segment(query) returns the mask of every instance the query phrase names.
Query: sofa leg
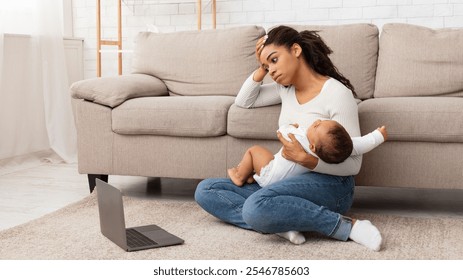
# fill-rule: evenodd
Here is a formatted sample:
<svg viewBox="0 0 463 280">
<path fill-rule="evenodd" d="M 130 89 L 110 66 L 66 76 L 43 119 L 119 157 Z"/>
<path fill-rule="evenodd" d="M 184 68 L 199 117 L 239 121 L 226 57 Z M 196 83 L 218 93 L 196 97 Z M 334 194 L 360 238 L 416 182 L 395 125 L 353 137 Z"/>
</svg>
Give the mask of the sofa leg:
<svg viewBox="0 0 463 280">
<path fill-rule="evenodd" d="M 161 178 L 157 177 L 150 177 L 149 179 L 148 177 L 147 187 L 146 189 L 148 194 L 154 194 L 158 195 L 162 193 L 161 182 Z"/>
<path fill-rule="evenodd" d="M 108 182 L 108 175 L 98 174 L 88 174 L 88 178 L 90 193 L 92 193 L 96 185 L 96 179 L 99 179 L 105 182 Z"/>
</svg>

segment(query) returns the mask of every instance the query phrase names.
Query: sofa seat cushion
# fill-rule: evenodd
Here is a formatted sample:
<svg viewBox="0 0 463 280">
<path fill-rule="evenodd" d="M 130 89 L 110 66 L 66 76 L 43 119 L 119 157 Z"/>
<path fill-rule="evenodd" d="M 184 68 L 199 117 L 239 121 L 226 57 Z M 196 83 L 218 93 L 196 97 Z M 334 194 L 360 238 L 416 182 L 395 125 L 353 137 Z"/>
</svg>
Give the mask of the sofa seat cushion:
<svg viewBox="0 0 463 280">
<path fill-rule="evenodd" d="M 228 110 L 230 106 L 234 101 L 234 97 L 224 96 L 197 96 L 193 97 L 183 96 L 162 96 L 158 97 L 151 97 L 131 99 L 125 102 L 112 110 L 112 127 L 113 131 L 119 134 L 144 134 L 171 136 L 204 137 L 220 136 L 226 134 L 227 116 Z"/>
<path fill-rule="evenodd" d="M 378 98 L 366 100 L 359 104 L 359 116 L 362 135 L 365 135 L 381 125 L 386 125 L 388 130 L 389 140 L 394 141 L 440 142 L 451 143 L 463 143 L 463 98 L 453 97 L 392 97 L 390 98 Z"/>
<path fill-rule="evenodd" d="M 239 107 L 233 104 L 230 109 L 228 115 L 228 123 L 227 130 L 228 134 L 236 138 L 255 139 L 263 139 L 278 140 L 276 133 L 278 126 L 278 121 L 280 113 L 281 105 L 276 105 L 272 106 L 247 109 Z"/>
</svg>

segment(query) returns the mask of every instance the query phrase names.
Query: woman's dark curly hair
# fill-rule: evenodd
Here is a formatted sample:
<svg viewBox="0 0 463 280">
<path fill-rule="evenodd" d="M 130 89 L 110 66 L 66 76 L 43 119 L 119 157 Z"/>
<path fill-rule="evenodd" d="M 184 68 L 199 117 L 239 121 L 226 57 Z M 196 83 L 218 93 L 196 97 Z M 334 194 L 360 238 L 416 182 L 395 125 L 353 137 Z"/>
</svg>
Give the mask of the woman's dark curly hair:
<svg viewBox="0 0 463 280">
<path fill-rule="evenodd" d="M 287 26 L 279 26 L 270 30 L 267 35 L 268 37 L 265 42 L 264 46 L 272 44 L 279 46 L 285 46 L 289 51 L 295 43 L 301 46 L 303 56 L 306 62 L 313 70 L 322 75 L 331 77 L 339 81 L 352 91 L 355 98 L 356 94 L 354 88 L 348 79 L 341 74 L 331 61 L 329 57 L 332 51 L 325 43 L 316 31 L 311 31 L 305 30 L 301 32 Z"/>
</svg>

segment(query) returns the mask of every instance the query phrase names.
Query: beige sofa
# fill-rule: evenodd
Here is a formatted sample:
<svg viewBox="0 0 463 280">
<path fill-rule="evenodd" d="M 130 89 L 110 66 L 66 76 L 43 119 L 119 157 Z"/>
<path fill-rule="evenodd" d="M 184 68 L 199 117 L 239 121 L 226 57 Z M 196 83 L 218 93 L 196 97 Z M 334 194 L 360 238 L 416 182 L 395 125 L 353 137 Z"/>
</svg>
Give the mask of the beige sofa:
<svg viewBox="0 0 463 280">
<path fill-rule="evenodd" d="M 265 34 L 263 27 L 245 26 L 218 30 L 194 31 L 165 34 L 141 33 L 137 37 L 133 60 L 133 74 L 123 76 L 92 79 L 76 82 L 71 87 L 78 138 L 78 164 L 80 173 L 89 175 L 90 191 L 94 186 L 95 177 L 107 180 L 107 175 L 132 175 L 152 177 L 195 178 L 226 177 L 226 169 L 237 164 L 246 148 L 255 144 L 264 145 L 275 151 L 280 147 L 276 134 L 280 105 L 251 109 L 240 108 L 232 103 L 244 80 L 258 67 L 254 53 L 256 40 Z M 367 24 L 332 26 L 293 26 L 300 30 L 306 29 L 317 30 L 334 52 L 332 59 L 341 72 L 350 79 L 357 92 L 362 135 L 385 123 L 389 131 L 389 141 L 364 156 L 362 167 L 356 178 L 356 185 L 402 187 L 463 189 L 463 34 L 463 30 L 450 29 L 434 30 L 422 27 L 402 24 L 384 24 L 381 34 L 376 26 Z"/>
</svg>

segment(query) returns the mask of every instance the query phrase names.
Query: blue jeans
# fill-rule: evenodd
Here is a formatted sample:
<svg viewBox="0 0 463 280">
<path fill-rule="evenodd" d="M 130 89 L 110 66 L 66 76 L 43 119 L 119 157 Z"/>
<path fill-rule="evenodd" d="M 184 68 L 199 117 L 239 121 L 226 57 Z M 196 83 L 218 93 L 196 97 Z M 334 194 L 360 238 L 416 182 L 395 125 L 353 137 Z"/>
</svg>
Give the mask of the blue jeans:
<svg viewBox="0 0 463 280">
<path fill-rule="evenodd" d="M 242 187 L 238 187 L 226 178 L 214 178 L 203 180 L 198 184 L 195 194 L 196 201 L 206 211 L 223 221 L 240 227 L 266 233 L 278 233 L 292 230 L 305 232 L 314 231 L 339 240 L 347 240 L 352 226 L 352 220 L 341 215 L 349 210 L 352 204 L 355 183 L 353 176 L 340 177 L 313 172 L 305 174 L 278 182 L 263 188 L 256 184 L 246 184 Z"/>
</svg>

